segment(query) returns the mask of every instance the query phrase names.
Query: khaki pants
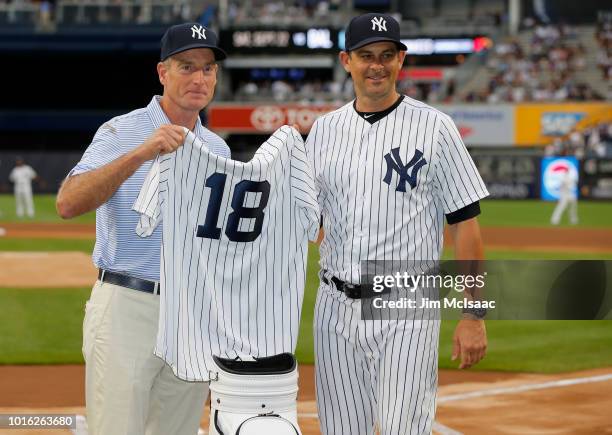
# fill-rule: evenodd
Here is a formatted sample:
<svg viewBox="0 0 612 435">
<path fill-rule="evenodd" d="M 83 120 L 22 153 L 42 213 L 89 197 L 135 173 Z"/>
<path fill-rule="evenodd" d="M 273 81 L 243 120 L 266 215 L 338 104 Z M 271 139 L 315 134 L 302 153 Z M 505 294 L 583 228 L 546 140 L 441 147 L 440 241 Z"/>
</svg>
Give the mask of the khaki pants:
<svg viewBox="0 0 612 435">
<path fill-rule="evenodd" d="M 153 354 L 158 326 L 159 296 L 97 281 L 87 304 L 83 330 L 83 353 L 86 363 L 86 400 L 88 429 L 89 435 L 169 435 L 197 435 L 205 400 L 208 395 L 208 383 L 183 381 L 176 377 L 164 361 Z"/>
</svg>

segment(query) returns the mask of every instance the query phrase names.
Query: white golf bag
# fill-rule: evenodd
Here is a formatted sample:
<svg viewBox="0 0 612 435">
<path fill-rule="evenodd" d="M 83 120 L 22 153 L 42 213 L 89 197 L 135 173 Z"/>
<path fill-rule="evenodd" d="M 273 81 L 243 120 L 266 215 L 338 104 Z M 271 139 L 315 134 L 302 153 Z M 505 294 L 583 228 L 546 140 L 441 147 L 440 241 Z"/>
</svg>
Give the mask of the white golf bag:
<svg viewBox="0 0 612 435">
<path fill-rule="evenodd" d="M 209 435 L 301 435 L 297 420 L 297 406 L 298 376 L 296 360 L 292 354 L 286 353 L 269 357 L 255 358 L 249 356 L 236 359 L 225 359 L 213 356 L 217 371 L 211 374 L 210 390 L 211 394 L 211 409 Z"/>
</svg>

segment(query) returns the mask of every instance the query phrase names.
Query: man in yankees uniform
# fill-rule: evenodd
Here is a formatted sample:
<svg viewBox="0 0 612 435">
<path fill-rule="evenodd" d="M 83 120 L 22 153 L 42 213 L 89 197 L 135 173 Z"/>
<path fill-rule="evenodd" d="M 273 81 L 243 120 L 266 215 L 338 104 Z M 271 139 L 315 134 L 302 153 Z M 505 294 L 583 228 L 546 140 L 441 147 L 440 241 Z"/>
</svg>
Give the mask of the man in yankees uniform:
<svg viewBox="0 0 612 435">
<path fill-rule="evenodd" d="M 478 201 L 488 193 L 451 119 L 434 108 L 396 92 L 395 83 L 404 60 L 406 47 L 400 40 L 399 24 L 387 14 L 366 14 L 353 19 L 346 30 L 346 51 L 340 52 L 340 62 L 352 77 L 356 100 L 318 119 L 309 133 L 306 149 L 313 168 L 324 233 L 320 247 L 321 280 L 315 311 L 316 392 L 322 432 L 326 434 L 372 434 L 377 426 L 381 433 L 390 435 L 430 433 L 435 410 L 439 320 L 362 320 L 360 276 L 362 260 L 402 261 L 439 260 L 443 244 L 444 217 L 454 237 L 456 259 L 481 259 L 483 254 L 479 227 L 476 218 L 480 211 Z M 465 313 L 456 330 L 453 343 L 453 359 L 461 357 L 460 368 L 470 367 L 484 357 L 486 346 L 484 322 L 477 318 L 483 313 Z"/>
<path fill-rule="evenodd" d="M 138 235 L 149 236 L 160 222 L 164 222 L 162 252 L 160 324 L 155 353 L 169 364 L 177 376 L 188 381 L 210 381 L 217 369 L 213 356 L 232 360 L 268 357 L 295 352 L 303 297 L 308 239 L 315 240 L 319 230 L 319 212 L 311 170 L 306 157 L 303 140 L 295 129 L 285 126 L 275 132 L 258 150 L 251 161 L 244 163 L 211 154 L 204 143 L 188 132 L 184 145 L 174 154 L 161 156 L 151 169 L 134 207 L 142 216 L 137 229 Z M 225 399 L 221 404 L 239 413 L 257 415 L 263 411 L 278 412 L 277 408 L 254 396 L 259 393 L 276 403 L 277 399 L 272 393 L 278 389 L 271 384 L 267 391 L 250 391 L 246 378 L 235 394 L 250 396 L 230 405 Z M 295 400 L 298 377 L 294 377 L 293 402 L 290 398 L 275 406 L 293 406 L 293 417 L 296 425 Z M 220 389 L 227 393 L 232 387 L 228 385 Z M 225 426 L 223 433 L 236 433 Z M 213 408 L 218 404 L 212 395 Z M 214 381 L 210 389 L 216 391 Z"/>
<path fill-rule="evenodd" d="M 141 239 L 133 232 L 140 216 L 131 209 L 155 156 L 173 154 L 183 142 L 186 128 L 204 140 L 212 152 L 229 157 L 229 148 L 221 138 L 202 126 L 198 113 L 213 99 L 218 66 L 216 62 L 225 58 L 225 53 L 217 47 L 216 34 L 196 23 L 188 23 L 169 27 L 161 41 L 161 59 L 156 68 L 164 90 L 162 96 L 154 96 L 146 107 L 112 119 L 101 126 L 82 158 L 63 183 L 57 198 L 57 209 L 62 218 L 70 218 L 96 209 L 96 243 L 92 259 L 100 271 L 86 307 L 83 336 L 83 351 L 86 363 L 86 400 L 89 434 L 113 435 L 166 434 L 196 435 L 208 388 L 205 383 L 189 383 L 177 378 L 166 364 L 153 353 L 159 316 L 159 277 L 162 230 L 160 226 L 148 239 Z"/>
</svg>

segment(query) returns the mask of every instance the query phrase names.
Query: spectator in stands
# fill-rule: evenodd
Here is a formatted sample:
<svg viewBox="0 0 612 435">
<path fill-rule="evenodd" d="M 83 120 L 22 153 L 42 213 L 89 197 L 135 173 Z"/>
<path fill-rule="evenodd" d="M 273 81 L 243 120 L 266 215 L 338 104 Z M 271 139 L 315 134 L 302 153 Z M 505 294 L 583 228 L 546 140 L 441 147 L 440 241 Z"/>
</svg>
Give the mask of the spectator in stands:
<svg viewBox="0 0 612 435">
<path fill-rule="evenodd" d="M 539 102 L 546 101 L 550 101 L 552 98 L 552 94 L 549 87 L 548 87 L 540 80 L 533 90 L 531 96 L 533 101 Z"/>
<path fill-rule="evenodd" d="M 303 25 L 305 17 L 310 20 L 314 20 L 318 23 L 330 24 L 344 22 L 341 15 L 342 9 L 338 7 L 340 0 L 334 0 L 330 1 L 324 0 L 303 0 L 294 2 L 276 1 L 268 2 L 261 0 L 257 0 L 250 2 L 242 2 L 234 1 L 229 4 L 228 9 L 228 21 L 235 25 L 276 25 L 280 24 L 286 26 L 297 24 Z"/>
<path fill-rule="evenodd" d="M 586 68 L 586 56 L 584 46 L 573 41 L 575 33 L 570 27 L 547 24 L 535 27 L 530 45 L 525 52 L 516 39 L 510 39 L 498 43 L 489 56 L 486 66 L 494 73 L 485 90 L 472 92 L 464 97 L 465 101 L 476 101 L 492 103 L 534 101 L 557 101 L 597 99 L 601 98 L 592 89 L 588 84 L 575 82 L 575 72 Z M 600 55 L 600 66 L 603 71 L 611 70 L 609 57 L 603 51 Z M 605 39 L 601 31 L 598 38 Z"/>
<path fill-rule="evenodd" d="M 571 54 L 571 63 L 570 65 L 573 70 L 578 71 L 586 69 L 586 51 L 585 47 L 580 43 Z"/>
<path fill-rule="evenodd" d="M 243 91 L 247 97 L 254 97 L 258 95 L 259 89 L 256 83 L 252 81 L 250 81 L 245 84 L 244 83 Z"/>
<path fill-rule="evenodd" d="M 40 29 L 45 30 L 50 30 L 53 25 L 52 23 L 53 3 L 55 3 L 48 0 L 44 0 L 39 3 L 39 13 L 38 22 Z"/>
<path fill-rule="evenodd" d="M 599 51 L 597 55 L 597 65 L 601 70 L 602 76 L 605 80 L 609 80 L 612 76 L 612 50 L 609 43 L 607 46 L 602 46 Z"/>
<path fill-rule="evenodd" d="M 612 22 L 608 20 L 599 23 L 595 33 L 595 38 L 598 44 L 599 49 L 597 55 L 597 64 L 602 73 L 602 77 L 606 80 L 610 80 L 612 76 Z"/>
<path fill-rule="evenodd" d="M 272 82 L 271 89 L 272 95 L 274 100 L 278 102 L 283 102 L 288 100 L 289 96 L 293 94 L 293 90 L 291 86 L 287 82 L 283 80 L 277 80 Z"/>
<path fill-rule="evenodd" d="M 601 122 L 578 131 L 578 130 L 573 131 L 563 138 L 555 138 L 553 142 L 545 148 L 545 155 L 572 155 L 580 159 L 587 158 L 612 158 L 612 122 Z"/>
</svg>

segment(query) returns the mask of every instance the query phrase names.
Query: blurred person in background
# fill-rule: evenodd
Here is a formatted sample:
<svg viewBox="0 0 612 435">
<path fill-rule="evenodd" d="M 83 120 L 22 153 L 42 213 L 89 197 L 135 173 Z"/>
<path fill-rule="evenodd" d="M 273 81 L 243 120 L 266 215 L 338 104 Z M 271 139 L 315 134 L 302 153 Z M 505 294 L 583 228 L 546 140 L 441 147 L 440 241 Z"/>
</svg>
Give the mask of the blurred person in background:
<svg viewBox="0 0 612 435">
<path fill-rule="evenodd" d="M 551 225 L 558 225 L 565 210 L 569 207 L 569 218 L 572 225 L 578 224 L 577 199 L 577 179 L 567 168 L 562 175 L 559 190 L 559 199 L 551 217 Z"/>
<path fill-rule="evenodd" d="M 14 192 L 16 204 L 16 214 L 19 218 L 24 217 L 24 212 L 28 217 L 33 218 L 35 213 L 33 200 L 32 185 L 32 181 L 36 179 L 37 175 L 33 168 L 26 164 L 22 158 L 18 157 L 16 160 L 16 165 L 11 172 L 8 179 L 14 184 Z"/>
</svg>

